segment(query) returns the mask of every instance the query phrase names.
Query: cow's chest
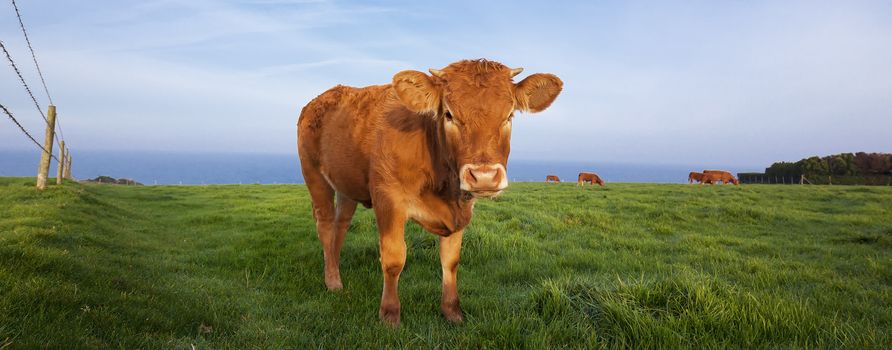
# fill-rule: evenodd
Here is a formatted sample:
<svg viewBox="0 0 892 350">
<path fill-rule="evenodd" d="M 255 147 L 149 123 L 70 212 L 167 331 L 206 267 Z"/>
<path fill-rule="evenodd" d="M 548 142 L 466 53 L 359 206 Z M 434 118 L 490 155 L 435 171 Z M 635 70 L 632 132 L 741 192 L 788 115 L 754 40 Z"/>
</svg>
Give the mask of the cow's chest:
<svg viewBox="0 0 892 350">
<path fill-rule="evenodd" d="M 465 203 L 451 203 L 436 197 L 425 197 L 410 201 L 407 207 L 407 217 L 420 225 L 426 230 L 437 235 L 446 236 L 463 229 L 470 223 L 473 209 L 473 202 Z"/>
</svg>

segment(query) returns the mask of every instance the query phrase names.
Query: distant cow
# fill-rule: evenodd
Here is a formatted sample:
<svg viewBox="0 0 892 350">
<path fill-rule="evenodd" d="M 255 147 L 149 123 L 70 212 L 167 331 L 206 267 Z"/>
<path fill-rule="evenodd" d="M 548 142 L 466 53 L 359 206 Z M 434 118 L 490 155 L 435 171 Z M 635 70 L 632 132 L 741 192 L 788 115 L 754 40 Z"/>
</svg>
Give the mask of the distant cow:
<svg viewBox="0 0 892 350">
<path fill-rule="evenodd" d="M 597 174 L 589 172 L 581 172 L 578 176 L 578 186 L 583 186 L 585 182 L 589 182 L 593 185 L 596 183 L 602 187 L 604 186 L 604 182 Z"/>
<path fill-rule="evenodd" d="M 470 222 L 477 197 L 495 197 L 508 187 L 507 166 L 514 112 L 539 112 L 550 106 L 562 89 L 562 81 L 553 74 L 534 74 L 515 84 L 513 80 L 523 69 L 513 69 L 496 62 L 484 60 L 464 60 L 440 69 L 429 69 L 431 75 L 410 69 L 394 74 L 391 84 L 358 88 L 339 85 L 314 98 L 302 109 L 297 128 L 300 165 L 310 195 L 317 233 L 323 247 L 325 284 L 330 291 L 342 288 L 339 266 L 340 250 L 358 202 L 373 209 L 379 234 L 380 262 L 383 274 L 383 289 L 378 317 L 386 324 L 399 325 L 401 305 L 398 295 L 398 282 L 408 255 L 404 229 L 408 220 L 416 222 L 426 230 L 440 236 L 439 253 L 442 271 L 442 289 L 441 310 L 447 320 L 458 323 L 463 320 L 456 280 L 463 230 Z"/>
<path fill-rule="evenodd" d="M 714 184 L 720 182 L 726 184 L 732 183 L 735 185 L 739 185 L 739 180 L 729 172 L 721 170 L 703 170 L 703 180 L 700 182 L 703 183 Z"/>
<path fill-rule="evenodd" d="M 555 175 L 547 175 L 546 178 L 546 183 L 550 182 L 554 182 L 558 183 L 561 182 L 561 181 L 559 177 Z"/>
<path fill-rule="evenodd" d="M 707 184 L 712 185 L 716 184 L 721 183 L 722 179 L 721 175 L 720 174 L 712 173 L 703 173 L 705 174 L 701 174 L 700 180 L 700 184 Z"/>
<path fill-rule="evenodd" d="M 704 174 L 699 172 L 691 172 L 690 171 L 688 181 L 689 179 L 689 184 L 691 184 L 695 181 L 699 182 L 697 183 L 702 183 Z"/>
</svg>

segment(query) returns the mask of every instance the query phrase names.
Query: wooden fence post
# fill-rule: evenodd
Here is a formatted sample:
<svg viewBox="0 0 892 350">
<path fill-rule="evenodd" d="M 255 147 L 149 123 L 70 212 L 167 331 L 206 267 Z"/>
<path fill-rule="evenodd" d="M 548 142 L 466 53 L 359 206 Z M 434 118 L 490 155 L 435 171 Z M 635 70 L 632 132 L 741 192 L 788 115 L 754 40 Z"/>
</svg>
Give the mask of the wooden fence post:
<svg viewBox="0 0 892 350">
<path fill-rule="evenodd" d="M 47 112 L 47 123 L 45 135 L 44 150 L 42 153 L 38 171 L 36 186 L 38 190 L 45 190 L 52 154 L 56 114 L 56 107 L 49 104 Z"/>
<path fill-rule="evenodd" d="M 64 175 L 66 164 L 67 150 L 65 146 L 65 142 L 64 140 L 60 142 L 60 160 L 57 165 L 57 171 L 56 184 L 61 186 Z"/>
<path fill-rule="evenodd" d="M 64 177 L 69 180 L 72 180 L 71 173 L 72 156 L 69 150 L 66 153 L 67 156 Z"/>
</svg>

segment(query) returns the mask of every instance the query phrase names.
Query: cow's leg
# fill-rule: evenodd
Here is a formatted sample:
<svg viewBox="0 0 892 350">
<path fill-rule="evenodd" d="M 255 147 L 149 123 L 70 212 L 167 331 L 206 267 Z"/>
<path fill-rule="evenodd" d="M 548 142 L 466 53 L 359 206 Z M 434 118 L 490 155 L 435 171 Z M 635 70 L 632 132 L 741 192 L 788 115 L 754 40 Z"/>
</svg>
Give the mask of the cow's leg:
<svg viewBox="0 0 892 350">
<path fill-rule="evenodd" d="M 324 275 L 326 287 L 330 290 L 340 290 L 342 286 L 336 267 L 337 263 L 333 263 L 332 248 L 334 241 L 335 207 L 334 204 L 334 190 L 328 182 L 318 170 L 313 169 L 303 168 L 303 174 L 308 189 L 310 193 L 313 210 L 313 214 L 316 224 L 317 235 L 323 247 L 324 265 Z M 331 269 L 330 266 L 335 266 L 334 274 Z"/>
<path fill-rule="evenodd" d="M 339 271 L 340 250 L 343 244 L 346 232 L 350 224 L 356 208 L 357 202 L 350 199 L 339 193 L 336 196 L 336 206 L 334 231 L 331 238 L 332 240 L 329 253 L 329 258 L 326 259 L 325 264 L 326 285 L 331 289 L 336 290 L 342 288 L 342 284 Z"/>
<path fill-rule="evenodd" d="M 457 270 L 459 262 L 463 231 L 459 230 L 448 237 L 440 237 L 440 255 L 442 270 L 442 288 L 441 311 L 446 319 L 451 322 L 459 323 L 463 321 L 463 313 L 460 305 L 457 287 Z"/>
<path fill-rule="evenodd" d="M 388 325 L 398 326 L 400 322 L 400 303 L 398 293 L 399 276 L 404 266 L 406 258 L 406 246 L 404 234 L 405 225 L 407 218 L 404 208 L 394 205 L 392 201 L 375 200 L 375 214 L 380 237 L 380 249 L 383 278 L 383 287 L 379 314 L 379 318 Z"/>
</svg>

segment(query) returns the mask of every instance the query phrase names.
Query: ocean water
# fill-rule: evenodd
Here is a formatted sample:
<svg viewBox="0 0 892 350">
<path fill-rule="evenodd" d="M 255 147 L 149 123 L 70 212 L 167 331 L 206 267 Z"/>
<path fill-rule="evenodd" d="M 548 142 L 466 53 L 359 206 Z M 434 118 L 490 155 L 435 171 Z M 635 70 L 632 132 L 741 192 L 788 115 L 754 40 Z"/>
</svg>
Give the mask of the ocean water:
<svg viewBox="0 0 892 350">
<path fill-rule="evenodd" d="M 84 151 L 74 154 L 72 174 L 76 179 L 86 179 L 104 175 L 119 178 L 130 178 L 147 185 L 168 184 L 198 185 L 203 184 L 274 184 L 303 183 L 297 155 L 279 154 L 181 154 L 152 152 Z M 705 168 L 722 168 L 733 172 L 746 171 L 759 171 L 763 169 L 734 167 L 713 164 L 685 165 L 615 163 L 591 161 L 569 162 L 522 160 L 509 160 L 508 172 L 510 181 L 544 181 L 546 175 L 552 174 L 557 175 L 564 181 L 573 182 L 580 171 L 590 171 L 598 173 L 606 182 L 686 183 L 688 172 Z M 0 176 L 36 176 L 40 152 L 24 151 L 0 151 Z M 55 163 L 49 173 L 55 177 Z"/>
</svg>

